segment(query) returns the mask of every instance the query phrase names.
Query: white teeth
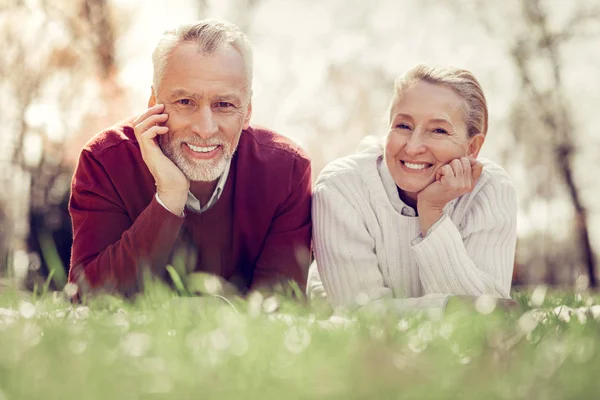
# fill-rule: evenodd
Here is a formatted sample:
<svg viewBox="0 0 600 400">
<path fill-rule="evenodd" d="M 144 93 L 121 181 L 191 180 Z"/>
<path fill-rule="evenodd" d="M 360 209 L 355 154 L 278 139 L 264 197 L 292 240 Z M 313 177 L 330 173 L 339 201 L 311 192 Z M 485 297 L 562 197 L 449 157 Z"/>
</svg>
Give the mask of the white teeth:
<svg viewBox="0 0 600 400">
<path fill-rule="evenodd" d="M 427 166 L 430 164 L 417 164 L 406 162 L 404 162 L 404 165 L 409 168 L 411 169 L 420 170 L 427 168 Z"/>
<path fill-rule="evenodd" d="M 216 145 L 207 147 L 199 146 L 195 146 L 188 143 L 189 144 L 187 144 L 189 148 L 196 152 L 205 153 L 215 150 L 218 146 Z"/>
</svg>

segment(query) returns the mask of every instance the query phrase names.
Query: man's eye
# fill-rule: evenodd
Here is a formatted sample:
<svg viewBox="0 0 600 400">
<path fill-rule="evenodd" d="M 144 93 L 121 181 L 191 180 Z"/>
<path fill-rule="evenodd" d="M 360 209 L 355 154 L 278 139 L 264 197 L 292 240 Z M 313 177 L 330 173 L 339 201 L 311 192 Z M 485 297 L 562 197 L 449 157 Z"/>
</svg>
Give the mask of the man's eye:
<svg viewBox="0 0 600 400">
<path fill-rule="evenodd" d="M 395 125 L 395 128 L 400 129 L 406 129 L 410 130 L 411 129 L 409 125 L 402 123 L 400 123 Z"/>
<path fill-rule="evenodd" d="M 448 131 L 442 128 L 437 128 L 433 130 L 434 133 L 445 134 L 447 135 L 448 133 Z"/>
<path fill-rule="evenodd" d="M 181 99 L 177 101 L 178 104 L 183 105 L 189 105 L 191 104 L 191 100 L 189 99 Z"/>
<path fill-rule="evenodd" d="M 233 105 L 231 103 L 227 102 L 217 102 L 216 105 L 219 108 L 226 108 L 233 107 Z"/>
</svg>

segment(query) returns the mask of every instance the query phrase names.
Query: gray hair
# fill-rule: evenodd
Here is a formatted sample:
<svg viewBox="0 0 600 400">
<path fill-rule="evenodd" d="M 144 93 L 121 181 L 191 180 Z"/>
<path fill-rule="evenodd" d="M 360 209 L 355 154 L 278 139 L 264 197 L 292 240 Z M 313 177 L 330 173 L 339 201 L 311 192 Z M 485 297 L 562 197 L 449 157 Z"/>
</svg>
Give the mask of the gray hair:
<svg viewBox="0 0 600 400">
<path fill-rule="evenodd" d="M 466 70 L 452 67 L 447 67 L 443 68 L 424 65 L 417 65 L 396 80 L 394 86 L 394 95 L 390 103 L 389 110 L 390 114 L 393 106 L 400 98 L 404 90 L 421 81 L 446 87 L 452 90 L 464 100 L 463 116 L 467 129 L 468 137 L 472 137 L 480 133 L 486 135 L 488 127 L 488 114 L 487 103 L 481 86 L 472 73 Z"/>
<path fill-rule="evenodd" d="M 202 54 L 207 55 L 213 54 L 226 44 L 230 45 L 240 53 L 244 62 L 248 80 L 249 90 L 251 89 L 252 79 L 252 47 L 246 35 L 234 24 L 227 22 L 209 19 L 187 24 L 183 24 L 173 29 L 164 32 L 152 54 L 152 60 L 154 69 L 153 76 L 153 90 L 155 95 L 157 95 L 159 86 L 164 76 L 169 55 L 179 45 L 185 43 L 194 43 L 198 45 L 198 49 Z"/>
</svg>

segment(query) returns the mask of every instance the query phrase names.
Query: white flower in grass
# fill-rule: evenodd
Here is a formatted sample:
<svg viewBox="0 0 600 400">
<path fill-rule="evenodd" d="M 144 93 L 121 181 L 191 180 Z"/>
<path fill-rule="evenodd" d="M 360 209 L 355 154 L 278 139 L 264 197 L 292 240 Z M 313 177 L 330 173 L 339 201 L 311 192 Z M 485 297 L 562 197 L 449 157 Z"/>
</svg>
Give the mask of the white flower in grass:
<svg viewBox="0 0 600 400">
<path fill-rule="evenodd" d="M 521 331 L 526 335 L 533 331 L 537 326 L 538 322 L 534 315 L 530 312 L 526 312 L 520 317 L 518 321 L 518 325 Z"/>
<path fill-rule="evenodd" d="M 459 363 L 465 365 L 470 364 L 472 360 L 471 357 L 467 356 L 464 356 L 459 359 Z"/>
<path fill-rule="evenodd" d="M 529 303 L 534 307 L 541 307 L 544 302 L 547 293 L 548 287 L 545 285 L 538 285 L 534 290 L 531 296 L 530 301 Z"/>
<path fill-rule="evenodd" d="M 67 298 L 71 298 L 76 295 L 78 290 L 78 286 L 76 284 L 72 283 L 67 283 L 63 289 L 63 291 L 67 297 Z"/>
<path fill-rule="evenodd" d="M 251 293 L 248 297 L 248 315 L 252 318 L 256 318 L 260 316 L 262 312 L 262 307 L 264 296 L 259 292 L 256 291 Z"/>
<path fill-rule="evenodd" d="M 82 319 L 86 319 L 90 316 L 90 311 L 88 307 L 86 306 L 79 306 L 70 311 L 70 312 L 68 316 L 69 319 L 77 320 Z"/>
<path fill-rule="evenodd" d="M 24 318 L 28 319 L 33 318 L 36 314 L 36 308 L 32 303 L 25 301 L 20 301 L 18 308 L 19 312 Z"/>
<path fill-rule="evenodd" d="M 497 301 L 498 299 L 488 295 L 482 295 L 477 298 L 475 304 L 475 308 L 480 314 L 487 315 L 493 312 L 496 307 Z"/>
<path fill-rule="evenodd" d="M 587 315 L 587 310 L 589 310 L 585 307 L 580 307 L 575 310 L 574 309 L 574 313 L 577 318 L 579 323 L 583 325 L 587 323 L 588 318 Z"/>
<path fill-rule="evenodd" d="M 280 304 L 280 302 L 277 297 L 273 295 L 269 297 L 264 300 L 262 305 L 264 313 L 270 314 L 274 312 L 279 308 Z"/>
<path fill-rule="evenodd" d="M 417 334 L 414 334 L 409 337 L 408 344 L 408 346 L 411 351 L 415 353 L 420 353 L 427 349 L 428 343 L 427 341 L 426 341 L 421 337 Z"/>
<path fill-rule="evenodd" d="M 554 314 L 558 317 L 558 319 L 564 322 L 570 322 L 571 318 L 571 314 L 573 313 L 573 309 L 567 306 L 562 305 L 557 307 L 553 310 Z"/>
<path fill-rule="evenodd" d="M 284 340 L 284 344 L 288 351 L 292 353 L 298 354 L 305 350 L 310 344 L 311 340 L 311 335 L 305 327 L 296 325 L 289 328 L 285 336 Z"/>
<path fill-rule="evenodd" d="M 149 335 L 144 333 L 130 332 L 124 336 L 121 340 L 120 345 L 121 350 L 126 354 L 135 357 L 140 357 L 146 354 L 150 348 L 152 344 L 152 339 Z"/>
<path fill-rule="evenodd" d="M 397 327 L 398 331 L 403 332 L 407 331 L 409 329 L 410 325 L 408 320 L 403 318 L 398 322 Z"/>
<path fill-rule="evenodd" d="M 600 320 L 600 305 L 592 305 L 589 309 L 589 311 L 594 320 Z"/>
</svg>

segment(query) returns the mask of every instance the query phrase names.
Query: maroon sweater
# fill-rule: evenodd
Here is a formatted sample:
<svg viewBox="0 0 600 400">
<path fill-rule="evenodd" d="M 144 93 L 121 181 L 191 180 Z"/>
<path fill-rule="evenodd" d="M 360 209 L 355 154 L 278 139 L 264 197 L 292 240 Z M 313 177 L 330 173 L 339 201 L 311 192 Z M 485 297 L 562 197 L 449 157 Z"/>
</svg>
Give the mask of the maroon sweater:
<svg viewBox="0 0 600 400">
<path fill-rule="evenodd" d="M 143 161 L 132 127 L 126 124 L 116 126 L 100 133 L 90 140 L 83 149 L 73 179 L 69 209 L 72 217 L 74 238 L 69 281 L 77 283 L 83 292 L 104 289 L 129 295 L 139 290 L 144 271 L 152 271 L 156 276 L 167 277 L 165 266 L 175 258 L 184 261 L 185 272 L 202 271 L 218 274 L 244 291 L 292 279 L 304 290 L 310 257 L 311 219 L 311 171 L 309 159 L 301 149 L 277 133 L 252 127 L 242 133 L 223 192 L 214 206 L 200 215 L 186 208 L 186 217 L 175 216 L 156 201 L 154 179 Z"/>
</svg>

